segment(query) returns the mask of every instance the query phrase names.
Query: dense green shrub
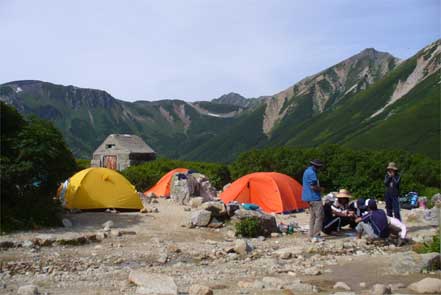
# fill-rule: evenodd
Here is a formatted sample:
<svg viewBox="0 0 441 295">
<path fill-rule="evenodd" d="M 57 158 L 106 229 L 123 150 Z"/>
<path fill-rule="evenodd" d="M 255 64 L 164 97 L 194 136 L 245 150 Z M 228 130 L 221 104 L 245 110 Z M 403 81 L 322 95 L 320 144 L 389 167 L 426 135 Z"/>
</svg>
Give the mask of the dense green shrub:
<svg viewBox="0 0 441 295">
<path fill-rule="evenodd" d="M 211 182 L 217 189 L 221 189 L 223 186 L 231 181 L 229 171 L 227 166 L 221 164 L 198 162 L 194 162 L 178 160 L 172 160 L 161 158 L 139 165 L 130 167 L 122 171 L 122 174 L 135 186 L 138 191 L 144 191 L 152 186 L 166 173 L 176 168 L 187 168 L 201 173 L 207 176 Z"/>
<path fill-rule="evenodd" d="M 419 243 L 414 245 L 413 248 L 414 251 L 421 254 L 424 253 L 430 253 L 434 252 L 437 253 L 441 253 L 440 244 L 440 237 L 439 235 L 435 235 L 434 237 L 433 235 L 432 241 L 423 243 Z"/>
<path fill-rule="evenodd" d="M 78 172 L 79 171 L 89 168 L 91 164 L 91 161 L 86 159 L 76 159 L 76 163 L 78 168 Z"/>
<path fill-rule="evenodd" d="M 398 164 L 402 178 L 401 189 L 402 193 L 412 191 L 423 192 L 430 187 L 436 189 L 440 189 L 440 161 L 431 159 L 425 156 L 402 151 L 387 150 L 383 151 L 353 150 L 335 145 L 327 145 L 317 148 L 298 148 L 282 147 L 248 151 L 240 155 L 229 167 L 233 180 L 249 173 L 260 171 L 274 171 L 290 175 L 301 183 L 304 170 L 309 165 L 309 161 L 316 158 L 321 159 L 325 164 L 325 170 L 318 172 L 321 185 L 327 191 L 335 191 L 341 188 L 347 188 L 357 197 L 371 197 L 382 198 L 384 193 L 383 181 L 385 173 L 385 168 L 388 162 L 393 161 Z"/>
<path fill-rule="evenodd" d="M 72 154 L 66 145 L 61 134 L 50 122 L 35 118 L 25 121 L 16 110 L 3 103 L 0 103 L 1 123 L 1 153 L 0 157 L 1 181 L 1 231 L 8 231 L 21 228 L 32 228 L 59 224 L 58 213 L 60 208 L 53 200 L 59 183 L 71 175 L 76 169 L 76 164 Z"/>
<path fill-rule="evenodd" d="M 251 218 L 246 218 L 239 221 L 239 222 L 235 223 L 236 236 L 248 237 L 252 238 L 253 237 L 257 237 L 263 235 L 263 230 L 261 226 L 261 224 L 258 218 L 256 217 L 249 217 Z"/>
</svg>

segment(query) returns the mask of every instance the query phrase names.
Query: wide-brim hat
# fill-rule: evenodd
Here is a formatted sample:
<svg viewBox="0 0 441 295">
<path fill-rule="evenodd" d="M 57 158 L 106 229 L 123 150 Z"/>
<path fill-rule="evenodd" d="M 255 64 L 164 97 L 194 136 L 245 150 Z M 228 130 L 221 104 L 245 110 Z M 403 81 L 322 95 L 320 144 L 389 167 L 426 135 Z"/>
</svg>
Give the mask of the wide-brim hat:
<svg viewBox="0 0 441 295">
<path fill-rule="evenodd" d="M 398 169 L 398 168 L 395 162 L 390 162 L 387 167 L 386 170 L 393 170 L 397 171 Z"/>
<path fill-rule="evenodd" d="M 324 166 L 323 162 L 318 159 L 313 159 L 315 160 L 310 161 L 310 165 L 311 164 L 315 166 L 320 167 Z"/>
<path fill-rule="evenodd" d="M 349 191 L 345 189 L 340 189 L 338 193 L 336 195 L 337 198 L 352 198 L 352 196 L 351 196 Z"/>
</svg>

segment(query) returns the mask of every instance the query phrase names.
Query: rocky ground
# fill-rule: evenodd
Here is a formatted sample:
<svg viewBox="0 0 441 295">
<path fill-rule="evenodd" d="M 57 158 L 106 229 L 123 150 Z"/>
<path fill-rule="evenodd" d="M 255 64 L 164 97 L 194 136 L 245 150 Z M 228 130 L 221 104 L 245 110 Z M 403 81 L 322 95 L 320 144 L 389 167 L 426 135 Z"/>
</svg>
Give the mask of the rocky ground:
<svg viewBox="0 0 441 295">
<path fill-rule="evenodd" d="M 3 235 L 0 240 L 0 294 L 34 294 L 35 288 L 42 294 L 148 294 L 164 292 L 186 294 L 276 294 L 390 294 L 413 294 L 427 290 L 440 288 L 439 281 L 429 278 L 441 278 L 441 271 L 427 272 L 427 267 L 440 262 L 437 254 L 420 255 L 410 251 L 412 246 L 406 245 L 398 248 L 390 243 L 369 244 L 364 240 L 355 240 L 353 234 L 348 230 L 335 237 L 327 237 L 324 244 L 312 244 L 300 230 L 291 235 L 274 235 L 270 237 L 244 240 L 234 237 L 233 226 L 227 222 L 223 228 L 192 228 L 187 225 L 192 213 L 189 208 L 162 199 L 152 205 L 160 210 L 155 213 L 124 213 L 98 212 L 66 214 L 66 227 Z M 409 229 L 409 237 L 420 242 L 434 235 L 439 229 L 416 214 L 403 210 Z M 291 215 L 277 216 L 278 220 L 287 223 L 294 221 L 306 230 L 309 217 L 305 212 Z M 417 286 L 410 284 L 426 279 Z"/>
</svg>

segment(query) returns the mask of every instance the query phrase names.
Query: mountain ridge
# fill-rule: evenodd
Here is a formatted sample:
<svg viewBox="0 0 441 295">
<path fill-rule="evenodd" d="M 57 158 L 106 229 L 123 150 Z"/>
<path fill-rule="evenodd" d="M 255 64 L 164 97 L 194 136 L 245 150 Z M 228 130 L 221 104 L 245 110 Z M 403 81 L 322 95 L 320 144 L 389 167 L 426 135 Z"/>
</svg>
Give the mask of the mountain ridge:
<svg viewBox="0 0 441 295">
<path fill-rule="evenodd" d="M 189 102 L 177 99 L 168 99 L 151 101 L 139 100 L 132 102 L 117 99 L 104 90 L 59 85 L 37 80 L 26 80 L 12 81 L 0 85 L 0 99 L 14 106 L 23 114 L 33 114 L 52 121 L 63 133 L 76 156 L 89 157 L 94 148 L 110 133 L 133 133 L 139 135 L 161 154 L 170 157 L 188 159 L 218 161 L 229 161 L 239 153 L 251 148 L 285 144 L 301 146 L 329 142 L 341 142 L 341 138 L 329 135 L 354 131 L 335 125 L 335 130 L 321 127 L 318 138 L 311 141 L 302 138 L 312 137 L 308 132 L 320 125 L 320 121 L 327 121 L 330 113 L 339 113 L 370 88 L 386 79 L 404 64 L 409 64 L 409 59 L 402 61 L 388 53 L 378 51 L 372 48 L 368 48 L 344 60 L 313 75 L 308 76 L 282 91 L 270 96 L 263 96 L 256 98 L 246 98 L 237 93 L 231 92 L 214 99 L 203 101 Z M 432 75 L 439 67 L 439 57 L 440 39 L 418 52 L 415 56 L 428 56 Z M 378 106 L 388 109 L 386 97 L 388 93 Z M 354 128 L 366 129 L 365 124 L 357 121 Z M 425 80 L 419 79 L 404 96 Z M 385 118 L 380 114 L 374 121 Z M 395 105 L 398 101 L 392 101 L 391 106 Z M 394 84 L 402 80 L 393 80 Z M 431 54 L 426 53 L 430 48 Z"/>
</svg>

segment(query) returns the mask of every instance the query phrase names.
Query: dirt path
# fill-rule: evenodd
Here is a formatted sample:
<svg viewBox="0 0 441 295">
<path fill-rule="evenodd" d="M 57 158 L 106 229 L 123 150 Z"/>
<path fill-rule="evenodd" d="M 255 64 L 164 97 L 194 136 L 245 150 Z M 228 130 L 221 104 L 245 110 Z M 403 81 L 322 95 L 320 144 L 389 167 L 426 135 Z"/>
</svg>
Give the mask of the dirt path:
<svg viewBox="0 0 441 295">
<path fill-rule="evenodd" d="M 115 230 L 108 238 L 78 246 L 23 247 L 0 250 L 1 267 L 0 278 L 0 294 L 15 294 L 18 287 L 30 283 L 36 284 L 42 293 L 55 294 L 134 294 L 136 288 L 127 281 L 130 270 L 137 269 L 154 273 L 162 273 L 173 277 L 181 293 L 185 294 L 191 284 L 197 283 L 211 286 L 216 294 L 288 294 L 286 290 L 275 288 L 268 290 L 268 284 L 277 284 L 277 280 L 287 283 L 298 280 L 318 287 L 321 294 L 329 294 L 335 282 L 344 281 L 356 292 L 362 294 L 375 283 L 394 284 L 400 283 L 405 286 L 426 276 L 440 277 L 440 273 L 410 275 L 394 274 L 390 272 L 390 256 L 396 252 L 409 250 L 409 246 L 398 249 L 367 247 L 363 254 L 357 255 L 352 237 L 342 236 L 329 238 L 325 245 L 314 245 L 307 241 L 306 235 L 301 233 L 265 239 L 250 239 L 254 250 L 245 257 L 226 251 L 234 246 L 235 238 L 231 236 L 231 225 L 218 229 L 183 227 L 189 223 L 191 212 L 167 200 L 159 200 L 159 213 L 142 214 L 138 213 L 106 213 L 102 212 L 71 214 L 65 215 L 74 225 L 70 228 L 62 228 L 16 233 L 1 237 L 0 241 L 28 241 L 42 235 L 56 237 L 102 232 L 104 222 L 111 220 Z M 291 259 L 280 259 L 274 254 L 276 250 L 289 247 L 302 247 L 304 254 Z M 284 222 L 294 221 L 306 227 L 309 215 L 302 213 L 293 215 L 276 217 Z M 437 229 L 426 225 L 416 224 L 410 228 L 412 236 L 429 235 Z M 342 243 L 349 243 L 352 248 L 333 252 L 334 248 L 343 249 Z M 309 274 L 304 270 L 319 269 L 319 274 Z M 311 292 L 299 290 L 294 294 L 307 294 Z M 366 282 L 366 288 L 360 288 L 359 282 Z M 407 289 L 400 289 L 400 293 L 406 294 Z"/>
</svg>

